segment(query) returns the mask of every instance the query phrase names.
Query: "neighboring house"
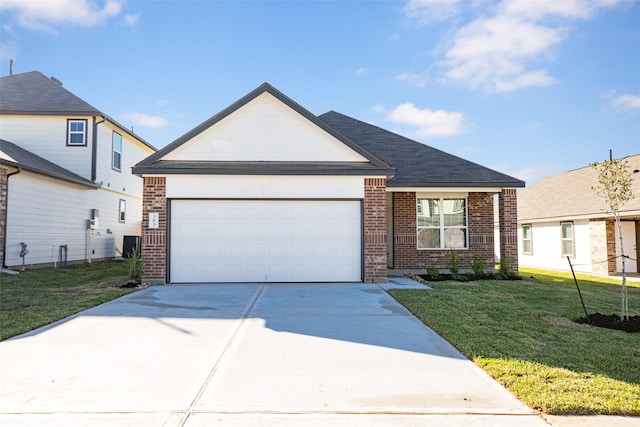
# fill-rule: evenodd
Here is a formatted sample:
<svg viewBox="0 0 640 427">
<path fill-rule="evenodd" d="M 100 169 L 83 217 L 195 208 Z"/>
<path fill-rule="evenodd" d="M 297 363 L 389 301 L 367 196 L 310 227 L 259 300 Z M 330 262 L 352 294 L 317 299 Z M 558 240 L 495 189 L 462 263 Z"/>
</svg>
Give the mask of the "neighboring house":
<svg viewBox="0 0 640 427">
<path fill-rule="evenodd" d="M 613 275 L 621 272 L 622 266 L 620 255 L 620 235 L 614 225 L 613 214 L 607 214 L 605 201 L 591 189 L 597 184 L 597 171 L 590 166 L 544 178 L 521 192 L 518 197 L 518 209 L 519 257 L 521 266 L 570 271 L 567 255 L 576 271 L 600 275 Z M 624 205 L 620 210 L 622 235 L 625 255 L 629 257 L 625 261 L 626 272 L 635 273 L 640 272 L 640 166 L 640 154 L 624 158 L 628 162 L 633 181 L 632 188 L 635 197 Z"/>
<path fill-rule="evenodd" d="M 493 260 L 493 195 L 499 194 L 501 210 L 501 250 L 517 262 L 516 188 L 524 186 L 524 182 L 333 111 L 317 117 L 266 83 L 134 167 L 132 171 L 144 178 L 144 207 L 142 249 L 145 280 L 158 283 L 237 282 L 376 282 L 386 280 L 387 268 L 406 269 L 433 266 L 447 268 L 452 249 L 458 250 L 463 267 L 470 267 L 474 257 L 483 257 L 491 268 Z"/>
<path fill-rule="evenodd" d="M 26 243 L 28 253 L 25 258 L 26 265 L 50 265 L 65 261 L 72 262 L 96 259 L 113 258 L 122 254 L 124 235 L 140 236 L 141 230 L 142 208 L 142 179 L 131 174 L 131 167 L 155 151 L 153 147 L 106 115 L 65 89 L 59 81 L 48 78 L 39 72 L 29 72 L 0 78 L 0 255 L 3 267 L 15 267 L 22 264 L 21 243 Z"/>
</svg>

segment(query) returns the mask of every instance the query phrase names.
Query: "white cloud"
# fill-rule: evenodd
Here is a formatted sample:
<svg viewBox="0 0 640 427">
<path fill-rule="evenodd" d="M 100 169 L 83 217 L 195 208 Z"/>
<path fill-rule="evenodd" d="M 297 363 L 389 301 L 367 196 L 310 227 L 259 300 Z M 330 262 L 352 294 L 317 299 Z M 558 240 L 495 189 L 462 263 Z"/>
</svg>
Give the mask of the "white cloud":
<svg viewBox="0 0 640 427">
<path fill-rule="evenodd" d="M 22 26 L 41 31 L 53 31 L 51 27 L 60 24 L 73 24 L 85 26 L 93 26 L 119 14 L 122 10 L 122 0 L 107 0 L 103 7 L 99 6 L 97 2 L 90 0 L 58 0 L 54 1 L 34 0 L 1 0 L 0 5 L 0 10 L 15 11 L 18 24 Z"/>
<path fill-rule="evenodd" d="M 612 106 L 618 110 L 625 111 L 632 111 L 640 109 L 640 94 L 623 94 L 616 97 L 612 100 Z"/>
<path fill-rule="evenodd" d="M 169 100 L 164 99 L 156 102 L 156 106 L 159 107 L 164 107 L 168 105 L 169 105 Z"/>
<path fill-rule="evenodd" d="M 421 88 L 426 87 L 430 79 L 427 74 L 419 74 L 411 72 L 406 72 L 395 76 L 394 79 L 398 81 L 408 83 L 414 86 Z"/>
<path fill-rule="evenodd" d="M 563 169 L 557 165 L 532 165 L 515 168 L 511 165 L 507 163 L 500 163 L 489 166 L 490 168 L 522 180 L 527 182 L 539 180 L 540 179 L 551 174 L 556 173 Z"/>
<path fill-rule="evenodd" d="M 140 18 L 140 14 L 126 14 L 124 17 L 124 22 L 127 26 L 134 27 L 138 24 Z"/>
<path fill-rule="evenodd" d="M 433 22 L 445 20 L 457 14 L 458 8 L 459 0 L 409 0 L 402 10 L 409 18 L 416 20 L 419 25 L 425 25 Z"/>
<path fill-rule="evenodd" d="M 363 68 L 358 68 L 355 73 L 356 75 L 360 76 L 364 75 L 368 73 L 368 69 L 361 67 Z"/>
<path fill-rule="evenodd" d="M 166 127 L 169 123 L 167 119 L 160 116 L 156 116 L 135 112 L 129 112 L 122 114 L 123 118 L 131 123 L 145 127 L 154 128 Z"/>
<path fill-rule="evenodd" d="M 451 136 L 459 134 L 463 132 L 463 114 L 458 112 L 449 112 L 441 110 L 420 109 L 409 103 L 405 103 L 398 106 L 387 115 L 387 120 L 397 124 L 407 125 L 418 128 L 410 133 L 413 137 L 420 138 L 425 138 L 441 136 Z"/>
<path fill-rule="evenodd" d="M 474 8 L 483 10 L 477 18 L 451 33 L 451 38 L 444 48 L 435 53 L 445 55 L 440 64 L 445 68 L 444 81 L 459 83 L 474 89 L 483 89 L 489 92 L 507 92 L 529 87 L 549 86 L 558 82 L 542 64 L 548 61 L 569 34 L 570 26 L 574 21 L 591 19 L 600 10 L 618 5 L 626 0 L 503 0 L 499 2 L 476 2 Z M 416 11 L 441 7 L 450 14 L 457 10 L 456 2 L 410 0 L 406 5 L 404 11 L 406 15 L 422 23 L 425 18 Z"/>
</svg>

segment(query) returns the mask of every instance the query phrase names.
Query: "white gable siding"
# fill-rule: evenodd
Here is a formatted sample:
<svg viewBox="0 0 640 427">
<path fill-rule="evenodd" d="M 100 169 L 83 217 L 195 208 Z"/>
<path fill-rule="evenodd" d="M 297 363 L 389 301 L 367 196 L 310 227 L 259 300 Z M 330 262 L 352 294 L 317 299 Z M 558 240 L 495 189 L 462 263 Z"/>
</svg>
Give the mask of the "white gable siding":
<svg viewBox="0 0 640 427">
<path fill-rule="evenodd" d="M 48 116 L 25 116 L 1 115 L 0 138 L 11 142 L 47 160 L 73 172 L 87 179 L 91 179 L 92 117 L 68 117 L 68 118 L 87 119 L 87 146 L 67 146 L 67 121 L 67 117 Z"/>
<path fill-rule="evenodd" d="M 98 125 L 98 144 L 96 178 L 96 183 L 106 189 L 131 196 L 142 197 L 143 178 L 131 174 L 131 167 L 139 162 L 146 157 L 153 153 L 153 150 L 134 140 L 131 136 L 107 122 L 104 122 Z M 112 168 L 112 139 L 114 131 L 122 136 L 122 155 L 121 170 L 117 171 Z"/>
<path fill-rule="evenodd" d="M 19 266 L 23 262 L 19 255 L 21 242 L 27 243 L 29 252 L 26 258 L 27 265 L 57 262 L 59 245 L 68 245 L 68 261 L 84 260 L 89 253 L 93 259 L 112 258 L 122 251 L 123 235 L 141 235 L 142 199 L 103 190 L 89 189 L 32 173 L 24 171 L 11 177 L 9 181 L 6 246 L 6 265 L 11 266 Z M 99 209 L 99 230 L 91 231 L 90 245 L 87 249 L 86 225 L 92 209 Z M 118 208 L 120 198 L 127 201 L 126 223 L 118 223 Z"/>
<path fill-rule="evenodd" d="M 533 255 L 527 255 L 523 254 L 522 242 L 522 225 L 518 227 L 519 266 L 530 267 L 545 269 L 562 270 L 566 271 L 570 269 L 566 256 L 562 256 L 561 251 L 561 233 L 560 222 L 532 223 L 532 231 Z M 576 272 L 580 272 L 591 273 L 590 229 L 589 221 L 585 220 L 573 221 L 574 227 L 574 243 L 575 257 L 570 258 Z"/>
<path fill-rule="evenodd" d="M 366 162 L 366 159 L 309 121 L 268 93 L 264 93 L 181 146 L 166 155 L 162 160 L 258 161 Z"/>
<path fill-rule="evenodd" d="M 166 179 L 166 198 L 203 199 L 354 199 L 362 199 L 364 195 L 364 177 L 345 177 L 289 176 L 269 176 L 181 175 L 168 175 Z"/>
</svg>

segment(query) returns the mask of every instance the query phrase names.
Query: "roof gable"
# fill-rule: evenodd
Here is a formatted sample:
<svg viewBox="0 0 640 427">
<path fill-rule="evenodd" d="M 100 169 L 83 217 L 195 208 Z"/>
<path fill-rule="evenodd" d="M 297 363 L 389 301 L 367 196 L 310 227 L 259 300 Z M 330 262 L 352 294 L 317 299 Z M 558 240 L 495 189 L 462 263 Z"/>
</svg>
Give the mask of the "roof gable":
<svg viewBox="0 0 640 427">
<path fill-rule="evenodd" d="M 367 162 L 367 159 L 272 95 L 265 91 L 242 106 L 214 123 L 162 157 L 162 160 L 179 161 L 228 161 L 249 162 L 253 161 L 294 162 Z"/>
<path fill-rule="evenodd" d="M 381 159 L 396 170 L 395 176 L 387 182 L 387 187 L 441 187 L 516 188 L 525 186 L 524 181 L 515 178 L 450 154 L 378 127 L 336 112 L 332 111 L 319 116 L 320 119 Z"/>
<path fill-rule="evenodd" d="M 196 173 L 200 174 L 215 173 L 255 174 L 259 173 L 276 174 L 334 173 L 343 174 L 353 173 L 390 176 L 394 173 L 383 161 L 327 124 L 266 82 L 244 97 L 135 166 L 134 173 Z"/>
</svg>

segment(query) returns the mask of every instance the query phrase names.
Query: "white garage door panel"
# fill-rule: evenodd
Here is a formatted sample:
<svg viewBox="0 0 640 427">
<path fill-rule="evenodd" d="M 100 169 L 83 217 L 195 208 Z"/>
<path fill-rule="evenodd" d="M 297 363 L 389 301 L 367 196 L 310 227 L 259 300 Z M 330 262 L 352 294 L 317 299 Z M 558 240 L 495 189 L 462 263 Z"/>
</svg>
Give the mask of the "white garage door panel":
<svg viewBox="0 0 640 427">
<path fill-rule="evenodd" d="M 299 282 L 360 281 L 362 264 L 361 210 L 359 201 L 235 201 L 173 200 L 171 204 L 171 230 L 170 281 L 174 283 L 229 282 Z"/>
</svg>

